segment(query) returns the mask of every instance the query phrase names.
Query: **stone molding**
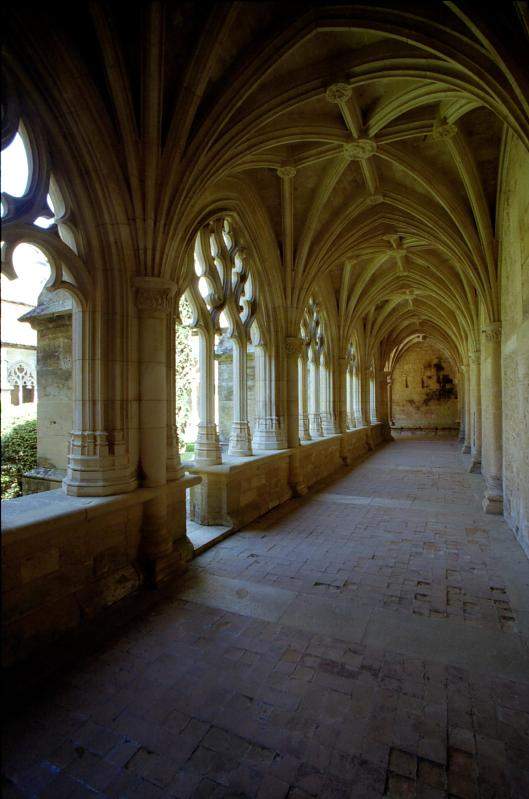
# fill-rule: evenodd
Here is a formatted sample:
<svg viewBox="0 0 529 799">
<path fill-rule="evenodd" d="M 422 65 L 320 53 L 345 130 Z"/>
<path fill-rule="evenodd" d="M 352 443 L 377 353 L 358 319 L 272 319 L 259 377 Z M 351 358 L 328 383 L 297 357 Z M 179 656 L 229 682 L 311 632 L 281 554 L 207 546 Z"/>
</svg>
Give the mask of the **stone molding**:
<svg viewBox="0 0 529 799">
<path fill-rule="evenodd" d="M 287 337 L 285 340 L 285 348 L 287 355 L 300 355 L 302 351 L 303 345 L 303 340 L 297 337 Z"/>
<path fill-rule="evenodd" d="M 358 139 L 352 142 L 347 143 L 343 145 L 343 156 L 348 160 L 365 160 L 374 155 L 377 150 L 377 143 L 372 139 L 365 138 L 363 139 Z"/>
<path fill-rule="evenodd" d="M 165 314 L 174 313 L 173 300 L 177 287 L 175 283 L 158 277 L 137 277 L 134 281 L 134 285 L 136 289 L 136 307 L 141 311 L 161 312 Z"/>
<path fill-rule="evenodd" d="M 447 140 L 451 139 L 455 137 L 458 131 L 458 129 L 456 125 L 445 122 L 441 124 L 434 126 L 432 133 L 432 138 L 435 140 Z"/>
<path fill-rule="evenodd" d="M 384 202 L 384 198 L 383 194 L 374 194 L 367 197 L 365 201 L 368 206 L 372 207 L 380 204 Z"/>
<path fill-rule="evenodd" d="M 485 325 L 482 331 L 487 341 L 497 343 L 501 342 L 502 328 L 501 322 L 493 322 Z"/>
<path fill-rule="evenodd" d="M 338 104 L 346 101 L 352 96 L 352 87 L 346 83 L 339 82 L 329 86 L 327 89 L 325 94 L 326 98 L 329 102 Z"/>
<path fill-rule="evenodd" d="M 234 456 L 252 456 L 252 445 L 250 429 L 247 421 L 233 421 L 229 439 L 229 443 L 228 454 Z"/>
<path fill-rule="evenodd" d="M 277 174 L 280 178 L 284 179 L 293 178 L 296 174 L 297 171 L 295 167 L 291 166 L 284 166 L 277 169 Z"/>
</svg>

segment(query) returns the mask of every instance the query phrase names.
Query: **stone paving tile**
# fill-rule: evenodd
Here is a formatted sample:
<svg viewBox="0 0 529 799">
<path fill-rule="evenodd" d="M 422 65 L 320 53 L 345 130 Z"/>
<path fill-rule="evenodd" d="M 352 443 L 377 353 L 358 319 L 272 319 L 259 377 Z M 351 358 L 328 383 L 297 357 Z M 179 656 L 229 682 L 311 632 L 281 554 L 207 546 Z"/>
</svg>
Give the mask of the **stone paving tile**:
<svg viewBox="0 0 529 799">
<path fill-rule="evenodd" d="M 526 799 L 529 795 L 529 676 L 525 619 L 529 606 L 529 566 L 503 520 L 484 516 L 478 507 L 479 477 L 465 473 L 455 442 L 397 442 L 327 484 L 332 494 L 396 500 L 383 505 L 336 502 L 321 495 L 291 502 L 203 554 L 193 564 L 184 586 L 166 589 L 163 600 L 134 626 L 82 661 L 4 731 L 2 796 L 10 797 L 118 797 L 304 799 L 311 797 L 415 797 L 419 799 Z M 409 509 L 395 506 L 406 499 Z"/>
</svg>

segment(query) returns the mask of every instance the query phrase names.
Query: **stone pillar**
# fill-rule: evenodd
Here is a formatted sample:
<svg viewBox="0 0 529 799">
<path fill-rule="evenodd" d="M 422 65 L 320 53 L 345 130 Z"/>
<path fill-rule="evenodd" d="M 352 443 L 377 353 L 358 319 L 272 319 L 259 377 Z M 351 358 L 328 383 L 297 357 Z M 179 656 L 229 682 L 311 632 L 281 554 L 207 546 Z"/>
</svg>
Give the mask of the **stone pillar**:
<svg viewBox="0 0 529 799">
<path fill-rule="evenodd" d="M 356 421 L 354 411 L 354 404 L 353 381 L 351 369 L 347 366 L 345 377 L 346 407 L 346 425 L 348 430 L 356 428 Z"/>
<path fill-rule="evenodd" d="M 332 365 L 323 364 L 323 368 L 320 369 L 321 391 L 321 396 L 320 400 L 322 413 L 321 414 L 323 436 L 335 435 L 339 432 L 337 422 L 336 414 L 334 385 Z"/>
<path fill-rule="evenodd" d="M 215 420 L 215 392 L 213 335 L 200 328 L 199 333 L 199 370 L 200 374 L 199 393 L 199 420 L 194 462 L 198 465 L 216 465 L 222 463 L 219 438 Z"/>
<path fill-rule="evenodd" d="M 124 320 L 109 307 L 95 307 L 83 308 L 74 298 L 72 306 L 72 351 L 73 429 L 70 437 L 66 475 L 62 484 L 66 494 L 76 496 L 106 496 L 133 491 L 137 487 L 136 464 L 131 463 L 129 444 L 125 432 L 125 408 L 128 398 L 125 392 L 130 390 L 130 377 L 131 365 L 127 358 L 128 341 L 122 334 Z M 114 383 L 112 387 L 114 401 L 109 403 L 108 368 L 111 364 Z M 111 303 L 109 297 L 103 297 L 105 302 Z"/>
<path fill-rule="evenodd" d="M 310 363 L 309 370 L 309 377 L 311 390 L 310 395 L 309 418 L 309 428 L 311 437 L 316 438 L 323 437 L 323 432 L 320 407 L 320 374 L 319 357 L 316 355 Z"/>
<path fill-rule="evenodd" d="M 361 382 L 357 368 L 353 374 L 353 386 L 354 406 L 353 404 L 356 427 L 361 427 L 365 425 L 365 422 L 363 414 L 363 406 L 361 390 Z"/>
<path fill-rule="evenodd" d="M 471 418 L 471 402 L 470 379 L 470 365 L 468 361 L 463 365 L 464 373 L 464 442 L 461 450 L 463 454 L 470 454 L 471 448 L 472 427 Z"/>
<path fill-rule="evenodd" d="M 256 381 L 259 386 L 259 408 L 253 438 L 253 450 L 259 450 L 270 451 L 283 449 L 287 448 L 286 431 L 282 428 L 278 411 L 278 389 L 276 375 L 276 363 L 272 355 L 263 345 L 255 346 L 256 358 Z"/>
<path fill-rule="evenodd" d="M 386 377 L 387 395 L 387 412 L 388 424 L 393 427 L 394 423 L 392 409 L 392 375 L 390 371 L 385 372 Z"/>
<path fill-rule="evenodd" d="M 464 366 L 460 366 L 458 376 L 458 389 L 459 405 L 460 425 L 458 439 L 459 442 L 463 442 L 465 438 L 465 411 L 466 397 L 465 374 L 465 370 Z"/>
<path fill-rule="evenodd" d="M 481 438 L 482 434 L 481 415 L 481 355 L 478 347 L 470 355 L 471 405 L 472 424 L 471 447 L 471 461 L 468 471 L 472 473 L 481 473 Z"/>
<path fill-rule="evenodd" d="M 348 377 L 347 360 L 345 357 L 341 357 L 338 362 L 339 366 L 338 397 L 337 396 L 338 404 L 338 432 L 343 434 L 350 428 L 350 421 L 348 411 L 348 404 L 347 400 L 348 390 Z"/>
<path fill-rule="evenodd" d="M 175 368 L 176 350 L 176 324 L 181 322 L 177 313 L 178 296 L 174 298 L 172 311 L 167 316 L 167 332 L 166 336 L 168 353 L 167 364 L 167 378 L 166 382 L 167 388 L 167 480 L 174 480 L 179 479 L 184 475 L 184 470 L 181 464 L 179 449 L 179 439 L 177 427 L 175 422 L 176 404 Z"/>
<path fill-rule="evenodd" d="M 252 456 L 251 436 L 248 421 L 247 398 L 247 348 L 246 341 L 241 341 L 237 338 L 233 338 L 233 420 L 229 443 L 228 454 L 235 456 Z"/>
<path fill-rule="evenodd" d="M 308 359 L 306 346 L 302 346 L 302 349 L 298 366 L 299 386 L 298 390 L 300 410 L 299 419 L 299 436 L 301 441 L 306 441 L 311 440 L 309 425 L 308 400 Z"/>
<path fill-rule="evenodd" d="M 174 389 L 170 388 L 174 380 L 174 360 L 175 332 L 174 295 L 176 287 L 172 282 L 156 277 L 142 277 L 135 280 L 139 325 L 139 376 L 140 470 L 146 487 L 162 487 L 170 479 L 175 480 L 171 494 L 164 492 L 145 502 L 143 507 L 141 549 L 145 562 L 148 579 L 155 584 L 182 570 L 192 551 L 191 545 L 185 534 L 185 483 L 176 479 L 182 475 L 178 454 L 178 439 L 174 440 Z M 174 453 L 168 445 L 176 445 L 176 462 Z M 171 502 L 171 519 L 168 510 L 168 502 Z"/>
<path fill-rule="evenodd" d="M 485 399 L 488 405 L 487 412 L 487 456 L 485 460 L 485 480 L 486 486 L 483 501 L 483 509 L 490 514 L 501 514 L 503 510 L 503 488 L 502 469 L 503 465 L 502 436 L 502 383 L 501 360 L 501 323 L 496 322 L 486 325 L 483 331 L 485 337 L 487 349 L 487 393 Z"/>
<path fill-rule="evenodd" d="M 298 392 L 299 386 L 298 363 L 303 343 L 301 339 L 293 336 L 286 339 L 285 345 L 287 361 L 287 439 L 288 447 L 294 450 L 290 460 L 290 482 L 295 494 L 300 495 L 305 494 L 307 490 L 302 473 L 299 455 L 301 449 L 299 438 L 299 399 Z"/>
<path fill-rule="evenodd" d="M 140 463 L 144 486 L 158 486 L 166 484 L 167 478 L 168 376 L 168 357 L 171 347 L 167 340 L 169 320 L 173 306 L 173 297 L 176 287 L 174 283 L 155 277 L 136 278 L 136 300 L 139 317 L 139 373 L 140 395 Z"/>
</svg>

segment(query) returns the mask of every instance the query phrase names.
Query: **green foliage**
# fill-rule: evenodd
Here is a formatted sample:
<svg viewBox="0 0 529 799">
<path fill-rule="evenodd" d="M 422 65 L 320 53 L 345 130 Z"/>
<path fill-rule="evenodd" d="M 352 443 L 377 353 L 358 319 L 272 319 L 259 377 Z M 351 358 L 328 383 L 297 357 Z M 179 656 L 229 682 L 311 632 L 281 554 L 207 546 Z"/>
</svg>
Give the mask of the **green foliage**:
<svg viewBox="0 0 529 799">
<path fill-rule="evenodd" d="M 8 499 L 22 495 L 22 477 L 24 473 L 36 467 L 37 463 L 37 420 L 29 420 L 16 425 L 1 438 L 2 473 L 1 478 L 1 499 Z"/>
<path fill-rule="evenodd" d="M 185 449 L 186 433 L 191 411 L 191 388 L 194 377 L 195 365 L 191 345 L 191 329 L 183 325 L 177 325 L 175 334 L 176 340 L 175 379 L 176 413 L 176 423 L 180 439 L 181 449 Z M 180 302 L 180 314 L 183 321 L 189 321 L 192 315 L 188 300 L 184 296 Z"/>
</svg>

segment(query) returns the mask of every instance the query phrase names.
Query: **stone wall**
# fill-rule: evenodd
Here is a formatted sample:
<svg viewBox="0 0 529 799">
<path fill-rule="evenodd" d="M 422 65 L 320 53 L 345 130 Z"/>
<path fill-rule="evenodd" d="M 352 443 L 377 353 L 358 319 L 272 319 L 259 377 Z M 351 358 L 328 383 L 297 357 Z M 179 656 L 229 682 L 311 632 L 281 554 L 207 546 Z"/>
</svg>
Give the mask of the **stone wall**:
<svg viewBox="0 0 529 799">
<path fill-rule="evenodd" d="M 237 529 L 262 515 L 291 497 L 292 493 L 289 483 L 289 452 L 285 451 L 271 455 L 229 459 L 219 466 L 203 467 L 198 468 L 189 463 L 189 472 L 201 475 L 202 482 L 191 490 L 191 519 L 203 525 L 223 525 Z"/>
<path fill-rule="evenodd" d="M 392 387 L 392 426 L 412 430 L 451 429 L 457 430 L 459 425 L 458 397 L 455 367 L 445 354 L 441 353 L 434 343 L 427 340 L 410 347 L 398 362 L 393 372 Z"/>
<path fill-rule="evenodd" d="M 301 471 L 303 475 L 303 481 L 308 488 L 318 481 L 334 473 L 343 463 L 341 456 L 342 444 L 342 435 L 336 435 L 302 443 L 302 450 L 299 457 Z"/>
<path fill-rule="evenodd" d="M 529 154 L 512 136 L 503 191 L 503 202 L 501 207 L 499 252 L 501 276 L 502 350 L 503 414 L 503 488 L 505 516 L 529 557 Z"/>
<path fill-rule="evenodd" d="M 185 536 L 185 489 L 191 480 L 187 478 L 157 489 L 141 489 L 132 494 L 103 498 L 73 498 L 58 490 L 13 499 L 3 505 L 2 561 L 3 647 L 2 664 L 9 665 L 27 656 L 34 650 L 52 641 L 137 590 L 149 572 L 143 562 L 141 548 L 143 519 L 145 503 L 162 493 L 167 493 L 168 522 L 175 552 L 184 561 L 192 555 L 192 548 Z"/>
<path fill-rule="evenodd" d="M 22 317 L 37 333 L 37 360 L 36 364 L 38 397 L 37 420 L 37 469 L 27 475 L 26 490 L 48 490 L 50 477 L 54 477 L 56 484 L 66 473 L 68 449 L 73 422 L 72 363 L 72 301 L 70 295 L 62 290 L 52 292 L 44 288 L 39 296 L 37 306 Z"/>
</svg>

